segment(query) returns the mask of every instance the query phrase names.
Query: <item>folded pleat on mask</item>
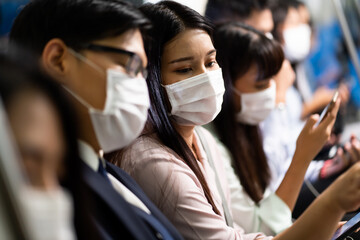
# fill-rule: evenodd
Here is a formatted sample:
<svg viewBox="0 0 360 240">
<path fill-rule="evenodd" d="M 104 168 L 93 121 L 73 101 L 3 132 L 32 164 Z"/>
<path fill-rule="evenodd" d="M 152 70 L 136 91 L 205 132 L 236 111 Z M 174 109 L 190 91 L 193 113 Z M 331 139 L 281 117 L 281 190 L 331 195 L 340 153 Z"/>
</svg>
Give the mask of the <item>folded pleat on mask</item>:
<svg viewBox="0 0 360 240">
<path fill-rule="evenodd" d="M 171 106 L 171 114 L 178 123 L 182 125 L 203 125 L 213 120 L 220 111 L 223 99 L 223 95 L 225 91 L 221 68 L 213 71 L 207 72 L 188 79 L 183 80 L 176 83 L 164 86 L 166 90 Z"/>
</svg>

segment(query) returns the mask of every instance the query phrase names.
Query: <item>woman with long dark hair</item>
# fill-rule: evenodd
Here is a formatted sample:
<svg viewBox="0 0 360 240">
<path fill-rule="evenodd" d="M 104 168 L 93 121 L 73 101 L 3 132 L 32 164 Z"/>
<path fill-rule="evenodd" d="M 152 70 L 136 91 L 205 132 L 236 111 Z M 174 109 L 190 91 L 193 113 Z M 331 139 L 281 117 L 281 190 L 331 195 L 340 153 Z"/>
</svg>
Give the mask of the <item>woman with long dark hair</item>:
<svg viewBox="0 0 360 240">
<path fill-rule="evenodd" d="M 283 65 L 288 63 L 284 58 L 283 50 L 279 43 L 269 39 L 264 34 L 249 26 L 236 22 L 220 24 L 214 34 L 214 44 L 218 52 L 217 58 L 222 69 L 226 88 L 222 110 L 214 121 L 215 133 L 228 150 L 225 163 L 227 167 L 227 176 L 231 191 L 232 212 L 236 222 L 248 231 L 260 231 L 270 234 L 277 234 L 291 225 L 291 214 L 299 192 L 296 190 L 304 177 L 304 173 L 311 162 L 306 162 L 303 158 L 299 158 L 299 152 L 308 150 L 298 143 L 297 149 L 292 149 L 295 155 L 290 157 L 289 163 L 278 166 L 268 159 L 265 153 L 274 152 L 273 156 L 283 160 L 286 155 L 282 155 L 281 149 L 269 149 L 269 143 L 264 144 L 259 127 L 260 122 L 263 128 L 268 126 L 263 124 L 264 119 L 276 121 L 279 126 L 283 125 L 283 131 L 279 128 L 265 130 L 279 136 L 286 136 L 288 130 L 285 123 L 282 119 L 287 113 L 284 109 L 284 103 L 279 100 L 279 95 L 285 95 L 292 82 L 290 76 L 273 80 Z M 272 189 L 271 181 L 277 180 L 277 174 L 284 169 L 284 173 L 276 188 Z M 298 175 L 298 179 L 283 175 L 293 175 L 295 171 Z M 247 221 L 237 216 L 249 215 Z M 273 142 L 270 146 L 278 146 L 279 142 Z M 290 186 L 294 191 L 283 191 Z M 357 151 L 354 146 L 349 152 Z M 356 161 L 357 157 L 350 159 Z"/>
<path fill-rule="evenodd" d="M 124 150 L 112 154 L 111 161 L 126 170 L 138 183 L 149 197 L 164 213 L 186 239 L 272 239 L 260 233 L 245 234 L 243 229 L 231 223 L 231 215 L 227 214 L 227 206 L 231 207 L 225 173 L 216 143 L 212 136 L 202 128 L 194 128 L 212 121 L 220 111 L 224 89 L 222 74 L 216 60 L 216 51 L 212 43 L 212 27 L 201 15 L 187 7 L 171 1 L 163 1 L 154 5 L 145 5 L 140 8 L 153 23 L 154 27 L 151 31 L 151 40 L 147 47 L 149 63 L 147 83 L 149 87 L 151 103 L 147 125 L 142 135 Z M 333 187 L 322 200 L 318 200 L 304 217 L 298 220 L 291 229 L 283 232 L 274 239 L 329 239 L 344 211 L 360 205 L 358 201 L 346 197 L 343 205 L 337 197 L 344 182 Z M 317 152 L 327 137 L 339 104 L 338 102 L 334 111 L 317 129 L 312 129 L 315 119 L 311 118 L 299 141 L 308 151 L 300 155 L 305 161 Z M 338 207 L 333 211 L 325 211 L 328 200 Z M 354 168 L 344 179 L 353 178 L 358 170 Z M 320 223 L 319 215 L 326 214 L 326 221 Z M 358 195 L 360 195 L 354 186 L 350 188 Z M 321 230 L 313 232 L 314 227 Z M 306 146 L 310 143 L 311 147 Z"/>
<path fill-rule="evenodd" d="M 258 124 L 268 116 L 275 106 L 276 96 L 276 90 L 275 81 L 271 78 L 279 72 L 284 60 L 284 55 L 280 44 L 271 40 L 263 34 L 251 27 L 238 22 L 220 24 L 214 32 L 214 44 L 217 51 L 217 59 L 222 68 L 226 88 L 222 110 L 213 122 L 214 133 L 226 147 L 228 156 L 224 158 L 230 161 L 225 161 L 228 172 L 227 176 L 231 191 L 232 205 L 232 213 L 236 222 L 244 227 L 246 231 L 260 231 L 270 234 L 277 234 L 291 225 L 291 212 L 289 208 L 293 203 L 289 204 L 283 201 L 284 197 L 266 191 L 271 179 L 271 174 L 263 147 L 262 140 Z M 248 214 L 248 219 L 237 217 Z M 274 211 L 269 211 L 267 207 L 271 207 Z M 303 163 L 303 168 L 306 169 L 307 165 Z"/>
</svg>

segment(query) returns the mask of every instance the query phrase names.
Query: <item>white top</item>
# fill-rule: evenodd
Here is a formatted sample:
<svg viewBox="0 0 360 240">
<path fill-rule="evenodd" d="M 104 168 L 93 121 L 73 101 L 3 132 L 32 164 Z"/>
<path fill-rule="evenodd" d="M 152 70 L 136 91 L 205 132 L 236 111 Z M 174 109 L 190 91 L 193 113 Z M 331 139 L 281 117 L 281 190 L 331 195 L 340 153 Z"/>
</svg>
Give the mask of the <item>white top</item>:
<svg viewBox="0 0 360 240">
<path fill-rule="evenodd" d="M 305 62 L 300 62 L 302 63 L 298 63 L 296 67 L 296 81 L 299 92 L 304 100 L 304 102 L 308 102 L 312 100 L 313 94 L 313 92 L 307 76 L 307 71 L 306 67 Z"/>
<path fill-rule="evenodd" d="M 260 233 L 245 234 L 244 230 L 235 223 L 233 228 L 227 226 L 223 212 L 221 198 L 218 193 L 215 181 L 215 175 L 207 160 L 206 155 L 195 133 L 193 142 L 199 159 L 198 164 L 205 178 L 210 190 L 216 206 L 219 210 L 221 214 L 219 215 L 215 213 L 205 197 L 204 192 L 198 179 L 194 173 L 174 151 L 161 144 L 154 134 L 149 136 L 144 135 L 138 138 L 132 145 L 125 149 L 121 163 L 121 167 L 131 175 L 138 183 L 149 197 L 172 223 L 185 239 L 234 239 L 249 240 L 262 239 L 267 240 L 273 237 L 267 237 Z M 229 196 L 229 189 L 227 185 L 225 173 L 221 159 L 221 155 L 216 145 L 215 141 L 207 131 L 203 131 L 208 141 L 223 190 L 229 206 L 231 209 L 231 204 Z M 247 220 L 249 216 L 240 216 Z"/>
<path fill-rule="evenodd" d="M 266 120 L 260 124 L 260 127 L 262 132 L 264 152 L 265 152 L 271 172 L 271 181 L 269 187 L 272 192 L 275 192 L 281 183 L 292 161 L 293 156 L 295 152 L 297 138 L 301 131 L 303 126 L 299 119 L 296 123 L 294 118 L 289 117 L 290 111 L 290 106 L 286 104 L 285 108 L 275 108 L 270 114 Z M 304 179 L 310 180 L 312 182 L 318 179 L 320 170 L 323 165 L 324 161 L 312 161 L 309 166 Z"/>
<path fill-rule="evenodd" d="M 125 186 L 113 176 L 109 173 L 107 173 L 107 175 L 111 183 L 114 188 L 126 201 L 135 206 L 141 209 L 147 213 L 150 214 L 149 210 L 140 199 Z M 90 168 L 96 172 L 98 171 L 99 165 L 99 160 L 100 158 L 104 168 L 105 169 L 106 167 L 105 160 L 98 155 L 90 145 L 83 141 L 79 140 L 78 142 L 79 146 L 79 153 L 81 158 Z"/>
<path fill-rule="evenodd" d="M 229 156 L 224 158 L 224 167 L 225 165 L 227 179 L 231 193 L 231 211 L 235 222 L 245 230 L 245 232 L 262 232 L 268 235 L 274 235 L 278 234 L 292 225 L 292 215 L 291 211 L 285 202 L 269 189 L 266 189 L 262 200 L 257 205 L 247 194 L 240 183 L 240 181 L 231 165 L 231 159 L 228 153 L 224 153 L 227 151 L 223 146 L 223 156 Z M 242 217 L 246 215 L 246 218 Z"/>
<path fill-rule="evenodd" d="M 226 171 L 227 182 L 231 193 L 231 214 L 232 212 L 234 222 L 243 228 L 247 232 L 262 232 L 268 235 L 276 235 L 292 225 L 292 215 L 291 211 L 284 201 L 278 197 L 275 193 L 266 188 L 263 198 L 258 205 L 250 198 L 243 188 L 231 164 L 231 154 L 221 141 L 216 138 L 216 140 L 223 159 L 223 164 Z M 213 127 L 210 123 L 206 128 L 213 131 Z"/>
</svg>

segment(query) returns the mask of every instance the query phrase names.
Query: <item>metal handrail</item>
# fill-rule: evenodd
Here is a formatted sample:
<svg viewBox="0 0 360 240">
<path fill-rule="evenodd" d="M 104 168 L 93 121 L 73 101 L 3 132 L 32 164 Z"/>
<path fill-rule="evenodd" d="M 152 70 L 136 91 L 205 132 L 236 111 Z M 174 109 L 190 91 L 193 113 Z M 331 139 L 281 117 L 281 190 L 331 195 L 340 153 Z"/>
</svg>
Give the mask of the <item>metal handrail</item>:
<svg viewBox="0 0 360 240">
<path fill-rule="evenodd" d="M 348 22 L 345 16 L 344 10 L 341 4 L 341 0 L 333 0 L 333 1 L 335 8 L 344 36 L 346 45 L 350 54 L 350 57 L 354 66 L 359 81 L 360 83 L 360 63 L 357 52 L 356 47 L 351 34 Z"/>
</svg>

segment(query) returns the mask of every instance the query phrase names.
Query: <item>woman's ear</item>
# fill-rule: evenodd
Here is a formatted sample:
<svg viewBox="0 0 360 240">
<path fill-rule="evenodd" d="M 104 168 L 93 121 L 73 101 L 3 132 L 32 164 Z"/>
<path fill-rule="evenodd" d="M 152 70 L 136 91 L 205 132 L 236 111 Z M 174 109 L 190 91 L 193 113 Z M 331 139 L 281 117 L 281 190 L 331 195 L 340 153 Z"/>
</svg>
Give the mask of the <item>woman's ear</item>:
<svg viewBox="0 0 360 240">
<path fill-rule="evenodd" d="M 41 62 L 46 71 L 54 78 L 61 83 L 65 83 L 66 77 L 69 73 L 71 65 L 70 62 L 73 58 L 71 54 L 70 54 L 66 45 L 61 39 L 56 38 L 50 40 L 46 45 L 43 50 L 41 58 Z"/>
</svg>

